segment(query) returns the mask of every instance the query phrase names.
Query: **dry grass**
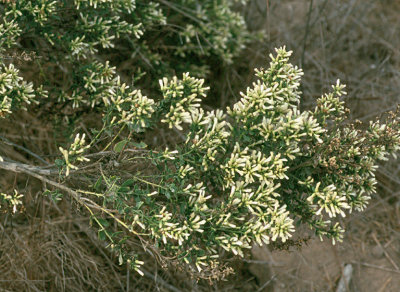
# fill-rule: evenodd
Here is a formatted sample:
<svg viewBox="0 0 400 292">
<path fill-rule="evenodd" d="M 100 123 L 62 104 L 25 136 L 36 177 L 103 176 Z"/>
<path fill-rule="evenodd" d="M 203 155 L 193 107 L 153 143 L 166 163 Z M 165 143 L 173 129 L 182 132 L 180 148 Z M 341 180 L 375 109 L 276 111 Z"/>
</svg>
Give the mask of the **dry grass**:
<svg viewBox="0 0 400 292">
<path fill-rule="evenodd" d="M 6 191 L 16 186 L 25 194 L 26 211 L 17 216 L 0 215 L 0 291 L 335 291 L 344 264 L 352 263 L 354 270 L 350 291 L 396 291 L 400 285 L 400 185 L 398 160 L 382 165 L 378 173 L 379 191 L 365 212 L 351 215 L 345 221 L 347 228 L 344 243 L 336 246 L 314 239 L 300 250 L 292 248 L 290 252 L 253 249 L 253 259 L 235 262 L 237 275 L 212 286 L 205 282 L 198 283 L 172 270 L 163 272 L 149 256 L 145 277 L 140 277 L 135 273 L 129 273 L 125 267 L 118 266 L 115 258 L 96 237 L 94 231 L 88 227 L 88 219 L 66 200 L 57 205 L 39 194 L 45 188 L 38 181 L 0 171 L 0 189 Z M 237 89 L 244 89 L 253 78 L 248 72 L 249 67 L 265 66 L 265 52 L 271 52 L 274 47 L 285 45 L 295 52 L 292 61 L 304 69 L 303 88 L 304 94 L 303 107 L 308 108 L 313 107 L 313 100 L 321 95 L 339 78 L 348 85 L 347 104 L 352 111 L 352 117 L 367 121 L 397 105 L 400 94 L 400 2 L 387 0 L 309 1 L 298 0 L 274 1 L 252 0 L 250 8 L 246 11 L 251 29 L 265 28 L 268 42 L 248 51 L 238 66 L 220 76 L 218 82 L 220 96 L 210 98 L 209 105 L 223 107 L 238 100 Z M 15 115 L 12 120 L 0 123 L 0 132 L 2 136 L 41 155 L 51 155 L 57 152 L 53 133 L 43 112 L 32 112 Z M 36 164 L 41 163 L 20 149 L 0 142 L 1 151 L 9 157 L 20 162 Z M 33 71 L 29 68 L 26 72 L 26 79 L 34 81 Z"/>
</svg>

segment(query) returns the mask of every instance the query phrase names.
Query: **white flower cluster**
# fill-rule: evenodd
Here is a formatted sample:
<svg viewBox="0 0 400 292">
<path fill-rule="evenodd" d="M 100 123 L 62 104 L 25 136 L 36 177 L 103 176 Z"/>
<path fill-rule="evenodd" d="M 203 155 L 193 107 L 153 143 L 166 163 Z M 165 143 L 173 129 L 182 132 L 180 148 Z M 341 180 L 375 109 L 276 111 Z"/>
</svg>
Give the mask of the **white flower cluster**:
<svg viewBox="0 0 400 292">
<path fill-rule="evenodd" d="M 218 154 L 227 152 L 225 146 L 228 141 L 230 134 L 229 130 L 231 126 L 226 120 L 226 115 L 220 110 L 212 111 L 205 114 L 203 110 L 199 109 L 193 113 L 192 131 L 188 136 L 186 143 L 195 151 L 202 156 L 201 163 L 202 168 L 207 171 L 210 165 L 214 163 Z"/>
<path fill-rule="evenodd" d="M 93 47 L 100 45 L 104 48 L 112 48 L 115 46 L 113 40 L 120 37 L 120 34 L 132 34 L 139 39 L 143 35 L 142 24 L 140 23 L 136 25 L 130 24 L 123 20 L 121 20 L 121 17 L 117 15 L 104 19 L 101 17 L 89 15 L 83 15 L 81 12 L 79 21 L 77 21 L 77 25 L 76 29 L 83 35 L 92 34 L 95 32 L 97 35 L 97 40 L 89 43 L 88 46 L 92 47 L 93 49 L 91 53 L 99 51 Z M 129 7 L 123 7 L 128 11 L 130 11 Z M 84 59 L 87 56 L 83 55 Z"/>
<path fill-rule="evenodd" d="M 111 97 L 112 104 L 117 108 L 118 116 L 114 116 L 111 121 L 111 125 L 118 119 L 117 123 L 122 124 L 126 124 L 134 128 L 144 128 L 148 125 L 147 121 L 151 119 L 152 115 L 155 111 L 154 106 L 154 101 L 142 95 L 141 90 L 135 90 L 127 92 L 126 91 L 129 87 L 124 84 L 118 88 L 116 95 Z"/>
<path fill-rule="evenodd" d="M 81 134 L 77 134 L 75 138 L 73 143 L 70 146 L 68 150 L 65 149 L 61 147 L 59 147 L 60 152 L 63 154 L 64 163 L 66 167 L 66 176 L 69 176 L 70 170 L 71 169 L 77 169 L 79 168 L 72 164 L 72 162 L 77 161 L 89 161 L 89 159 L 83 156 L 84 151 L 88 149 L 91 145 L 84 145 L 86 144 L 85 139 L 85 134 L 83 134 L 81 138 L 80 135 Z"/>
<path fill-rule="evenodd" d="M 122 11 L 126 9 L 128 12 L 132 12 L 135 9 L 136 5 L 135 6 L 136 1 L 128 0 L 121 0 L 117 1 L 111 0 L 74 0 L 74 4 L 79 11 L 80 6 L 83 5 L 87 6 L 92 7 L 96 9 L 100 7 L 105 4 L 110 8 L 117 11 Z"/>
<path fill-rule="evenodd" d="M 116 71 L 116 67 L 111 67 L 108 61 L 103 64 L 97 61 L 94 61 L 80 72 L 82 74 L 77 74 L 77 84 L 83 84 L 83 88 L 75 85 L 71 97 L 64 93 L 59 96 L 59 102 L 63 102 L 66 100 L 72 101 L 72 108 L 78 108 L 84 105 L 93 107 L 102 104 L 106 106 L 110 106 L 112 97 L 116 95 L 116 91 L 121 85 L 118 77 L 115 76 Z"/>
<path fill-rule="evenodd" d="M 192 115 L 200 105 L 201 97 L 206 97 L 206 91 L 210 88 L 206 87 L 203 87 L 204 81 L 203 79 L 197 79 L 189 76 L 189 73 L 184 73 L 181 81 L 175 75 L 169 82 L 166 77 L 159 81 L 161 90 L 164 98 L 163 103 L 167 108 L 169 105 L 168 111 L 164 118 L 161 121 L 168 124 L 171 129 L 174 125 L 177 129 L 182 130 L 181 123 L 192 123 Z"/>
<path fill-rule="evenodd" d="M 196 1 L 188 0 L 190 1 L 176 1 L 175 9 L 181 9 L 179 2 L 183 3 L 187 6 L 191 6 L 193 11 L 196 11 L 196 16 L 200 21 L 189 23 L 185 25 L 179 34 L 182 45 L 176 47 L 176 54 L 181 57 L 191 56 L 194 53 L 208 56 L 213 55 L 221 56 L 226 63 L 231 64 L 235 55 L 244 48 L 247 39 L 245 19 L 238 13 L 233 11 L 230 7 L 235 5 L 235 1 L 228 1 L 218 2 L 207 0 L 203 0 L 201 5 Z M 209 6 L 209 10 L 204 8 Z"/>
<path fill-rule="evenodd" d="M 81 12 L 79 14 L 80 17 L 76 20 L 74 31 L 80 35 L 69 40 L 64 40 L 69 42 L 68 46 L 72 56 L 76 56 L 79 61 L 79 58 L 87 59 L 88 56 L 98 52 L 97 46 L 101 45 L 104 48 L 115 48 L 114 40 L 120 37 L 120 35 L 132 35 L 138 39 L 144 34 L 144 28 L 141 22 L 135 24 L 129 23 L 122 19 L 121 15 L 124 13 L 133 13 L 136 8 L 136 1 L 126 0 L 117 1 L 103 0 L 75 0 L 75 6 L 78 11 L 85 11 L 85 15 Z M 115 13 L 105 18 L 96 16 L 96 8 L 99 12 L 102 10 L 107 10 Z M 50 35 L 48 40 L 54 42 L 55 35 Z M 86 14 L 88 11 L 93 13 Z M 90 36 L 89 38 L 84 36 Z"/>
<path fill-rule="evenodd" d="M 321 184 L 322 183 L 318 182 L 315 187 L 314 192 L 307 199 L 311 204 L 316 203 L 319 208 L 315 214 L 316 215 L 320 215 L 323 209 L 328 213 L 329 217 L 336 217 L 336 214 L 340 214 L 343 217 L 345 217 L 344 209 L 350 209 L 350 206 L 348 205 L 346 197 L 339 194 L 336 189 L 335 185 L 329 185 L 325 187 L 321 192 L 319 189 Z"/>
<path fill-rule="evenodd" d="M 388 156 L 391 152 L 395 158 L 397 157 L 395 152 L 400 150 L 400 145 L 396 142 L 400 141 L 400 134 L 393 131 L 393 129 L 389 129 L 389 125 L 383 124 L 379 121 L 372 122 L 371 120 L 369 126 L 367 130 L 370 134 L 373 141 L 377 141 L 389 131 L 393 132 L 390 138 L 392 142 L 390 146 L 382 145 L 377 146 L 373 145 L 369 149 L 369 153 L 373 158 L 381 160 L 388 160 Z"/>
<path fill-rule="evenodd" d="M 83 84 L 83 87 L 78 87 L 74 89 L 70 97 L 65 93 L 61 93 L 59 97 L 60 102 L 68 100 L 72 101 L 72 108 L 78 108 L 84 105 L 92 107 L 102 105 L 109 116 L 109 124 L 126 124 L 132 129 L 139 131 L 148 126 L 156 107 L 154 100 L 150 99 L 143 95 L 140 90 L 132 89 L 124 83 L 121 84 L 120 77 L 116 75 L 115 67 L 111 67 L 108 61 L 104 64 L 96 61 L 85 67 L 79 76 L 78 84 Z"/>
<path fill-rule="evenodd" d="M 314 115 L 319 116 L 321 124 L 326 125 L 326 120 L 329 116 L 330 119 L 334 118 L 336 121 L 340 121 L 344 119 L 345 110 L 344 103 L 340 98 L 341 96 L 348 94 L 344 91 L 345 85 L 341 84 L 339 79 L 337 80 L 336 85 L 332 85 L 333 91 L 325 94 L 317 100 L 317 105 L 314 112 Z"/>
<path fill-rule="evenodd" d="M 38 26 L 44 27 L 46 22 L 48 21 L 51 16 L 55 13 L 57 1 L 43 1 L 35 2 L 27 1 L 17 9 L 16 3 L 11 4 L 12 9 L 7 14 L 13 14 L 14 17 L 22 17 L 31 18 L 35 24 L 40 25 Z"/>
<path fill-rule="evenodd" d="M 162 153 L 162 158 L 166 160 L 173 160 L 177 157 L 174 156 L 179 153 L 178 152 L 177 150 L 169 151 L 168 147 L 166 147 L 164 151 Z"/>
<path fill-rule="evenodd" d="M 260 185 L 256 188 L 252 188 L 242 181 L 239 181 L 231 187 L 229 198 L 227 205 L 231 210 L 233 219 L 237 220 L 239 226 L 247 231 L 245 236 L 243 236 L 242 241 L 247 243 L 249 247 L 254 240 L 261 245 L 263 243 L 268 244 L 270 240 L 274 241 L 279 238 L 284 242 L 289 238 L 294 230 L 293 221 L 290 217 L 285 205 L 281 205 L 278 199 L 280 195 L 275 191 L 281 186 L 278 184 L 268 183 L 270 184 Z"/>
<path fill-rule="evenodd" d="M 14 193 L 10 195 L 11 194 L 0 193 L 0 199 L 2 203 L 6 203 L 8 205 L 12 206 L 12 212 L 15 213 L 17 212 L 17 207 L 21 205 L 22 205 L 22 201 L 23 195 L 18 192 L 18 191 L 14 189 Z"/>
<path fill-rule="evenodd" d="M 19 71 L 12 63 L 8 67 L 4 65 L 0 66 L 0 117 L 4 117 L 8 114 L 12 113 L 13 110 L 17 108 L 21 108 L 26 110 L 26 104 L 30 104 L 33 102 L 37 102 L 35 99 L 35 93 L 33 89 L 33 84 L 23 81 L 22 77 L 18 76 Z"/>
<path fill-rule="evenodd" d="M 16 43 L 17 38 L 21 32 L 22 31 L 18 25 L 18 24 L 14 19 L 8 20 L 4 17 L 3 23 L 0 24 L 0 52 L 1 54 L 4 50 L 5 52 L 5 46 L 9 48 Z M 11 12 L 6 12 L 6 15 L 11 14 Z M 18 10 L 17 15 L 21 15 L 21 14 Z M 2 55 L 0 55 L 0 62 L 2 59 Z"/>
<path fill-rule="evenodd" d="M 156 238 L 161 238 L 162 242 L 167 243 L 167 238 L 174 240 L 177 240 L 179 245 L 182 245 L 182 242 L 186 240 L 191 234 L 186 231 L 187 227 L 185 226 L 180 226 L 179 222 L 175 222 L 172 220 L 173 214 L 167 211 L 165 206 L 155 214 L 153 217 L 158 218 L 157 223 L 150 227 L 150 231 L 152 235 Z"/>
<path fill-rule="evenodd" d="M 250 154 L 248 146 L 244 150 L 240 150 L 240 146 L 237 142 L 229 159 L 225 164 L 221 165 L 221 168 L 225 170 L 226 174 L 224 178 L 226 182 L 226 186 L 232 186 L 240 178 L 242 178 L 246 185 L 256 182 L 260 183 L 261 185 L 270 184 L 275 179 L 288 179 L 284 172 L 289 168 L 283 164 L 288 160 L 284 158 L 281 159 L 281 154 L 279 153 L 275 155 L 272 151 L 268 157 L 256 150 L 252 150 Z"/>
</svg>

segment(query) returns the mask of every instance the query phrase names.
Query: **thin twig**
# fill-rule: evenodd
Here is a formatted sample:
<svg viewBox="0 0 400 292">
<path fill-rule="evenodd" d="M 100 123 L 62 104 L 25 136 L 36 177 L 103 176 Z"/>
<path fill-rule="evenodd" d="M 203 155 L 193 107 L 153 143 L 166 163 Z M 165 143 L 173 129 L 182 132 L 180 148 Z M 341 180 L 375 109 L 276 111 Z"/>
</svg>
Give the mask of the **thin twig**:
<svg viewBox="0 0 400 292">
<path fill-rule="evenodd" d="M 155 277 L 154 275 L 147 271 L 142 268 L 144 267 L 141 267 L 141 269 L 145 276 L 153 280 L 159 284 L 170 290 L 174 292 L 180 292 L 182 291 L 173 286 L 168 283 L 161 278 L 159 277 Z"/>
<path fill-rule="evenodd" d="M 36 178 L 51 185 L 69 193 L 75 200 L 82 204 L 84 204 L 80 197 L 78 193 L 63 185 L 53 181 L 41 175 L 50 175 L 53 173 L 49 170 L 44 170 L 40 168 L 24 164 L 12 162 L 2 161 L 0 164 L 0 168 L 18 173 L 24 173 Z"/>
<path fill-rule="evenodd" d="M 351 263 L 358 264 L 362 265 L 366 267 L 373 268 L 385 271 L 396 273 L 400 274 L 400 271 L 388 268 L 375 265 L 361 262 L 357 263 L 359 262 L 353 262 Z"/>
<path fill-rule="evenodd" d="M 265 287 L 269 285 L 269 283 L 275 279 L 276 277 L 276 275 L 274 275 L 270 278 L 272 279 L 270 279 L 260 287 L 257 291 L 257 292 L 261 292 Z"/>
<path fill-rule="evenodd" d="M 372 237 L 378 246 L 382 249 L 385 256 L 397 271 L 398 269 L 399 271 L 399 267 L 397 265 L 389 255 L 386 250 L 381 244 L 377 238 L 375 234 L 376 233 L 372 233 Z"/>
<path fill-rule="evenodd" d="M 204 23 L 201 20 L 187 13 L 179 8 L 175 5 L 172 5 L 169 1 L 163 0 L 159 0 L 159 2 L 163 3 L 165 5 L 181 14 L 190 19 L 198 23 Z"/>
<path fill-rule="evenodd" d="M 386 289 L 387 285 L 391 282 L 392 278 L 393 277 L 388 277 L 384 284 L 383 285 L 378 292 L 382 292 L 387 291 Z"/>
<path fill-rule="evenodd" d="M 86 227 L 81 226 L 75 219 L 74 223 L 79 229 L 80 231 L 84 232 L 92 243 L 103 256 L 103 257 L 108 263 L 116 278 L 117 279 L 119 278 L 117 272 L 116 272 L 114 267 L 115 265 L 115 263 L 113 263 L 107 254 L 103 251 L 104 247 L 97 241 L 96 242 L 96 237 L 94 236 L 93 231 L 89 229 L 85 226 Z M 118 280 L 119 283 L 122 291 L 124 287 L 123 286 L 120 280 Z"/>
<path fill-rule="evenodd" d="M 17 148 L 23 151 L 24 151 L 32 156 L 36 158 L 42 162 L 47 165 L 51 165 L 48 162 L 41 157 L 30 150 L 24 147 L 19 145 L 12 142 L 6 138 L 2 136 L 0 136 L 0 138 L 3 142 L 4 143 Z"/>
<path fill-rule="evenodd" d="M 313 0 L 310 0 L 309 10 L 308 10 L 306 26 L 305 31 L 303 42 L 303 48 L 301 58 L 301 67 L 304 68 L 304 57 L 306 49 L 306 45 L 309 32 L 310 26 L 310 22 L 312 10 L 313 4 Z"/>
<path fill-rule="evenodd" d="M 39 174 L 34 172 L 27 168 L 23 164 L 13 163 L 10 167 L 10 163 L 3 161 L 0 164 L 0 168 L 12 171 L 18 173 L 24 173 L 31 176 L 36 178 L 57 188 L 66 192 L 75 200 L 84 207 L 89 208 L 100 210 L 108 214 L 122 226 L 128 230 L 131 233 L 135 235 L 140 239 L 143 240 L 140 235 L 140 234 L 131 229 L 126 223 L 122 221 L 113 214 L 111 210 L 105 208 L 100 206 L 91 200 L 84 197 L 82 198 L 79 193 L 61 184 L 51 180 Z"/>
<path fill-rule="evenodd" d="M 132 131 L 130 131 L 128 137 L 126 138 L 126 142 L 123 146 L 123 147 L 117 159 L 117 161 L 118 163 L 121 159 L 125 149 L 130 140 L 132 133 Z"/>
</svg>

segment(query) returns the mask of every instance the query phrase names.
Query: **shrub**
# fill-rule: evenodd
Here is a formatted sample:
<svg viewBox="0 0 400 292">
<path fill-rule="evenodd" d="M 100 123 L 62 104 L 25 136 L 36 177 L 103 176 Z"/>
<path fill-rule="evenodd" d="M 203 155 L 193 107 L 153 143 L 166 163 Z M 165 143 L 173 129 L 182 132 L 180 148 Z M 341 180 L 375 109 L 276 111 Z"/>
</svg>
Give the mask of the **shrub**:
<svg viewBox="0 0 400 292">
<path fill-rule="evenodd" d="M 347 120 L 347 111 L 341 98 L 345 94 L 344 87 L 338 80 L 330 92 L 317 99 L 315 110 L 300 110 L 300 80 L 303 71 L 289 63 L 290 52 L 283 47 L 276 50 L 267 69 L 256 69 L 257 81 L 242 94 L 241 100 L 225 110 L 204 111 L 199 104 L 208 92 L 204 80 L 185 72 L 177 76 L 169 76 L 176 62 L 181 61 L 179 72 L 185 61 L 195 60 L 184 69 L 208 65 L 199 56 L 213 56 L 231 62 L 248 36 L 241 18 L 230 10 L 229 1 L 206 1 L 199 7 L 196 1 L 182 0 L 179 5 L 159 0 L 164 6 L 137 1 L 76 1 L 19 1 L 2 6 L 6 16 L 3 21 L 1 45 L 3 52 L 15 45 L 21 35 L 32 33 L 41 39 L 39 51 L 48 46 L 62 53 L 51 56 L 67 77 L 69 89 L 61 84 L 33 89 L 33 84 L 24 82 L 13 65 L 3 65 L 0 77 L 1 114 L 6 117 L 16 109 L 32 102 L 67 106 L 73 111 L 77 121 L 85 108 L 102 113 L 101 127 L 91 131 L 88 143 L 84 133 L 72 133 L 70 146 L 59 145 L 59 157 L 47 167 L 28 165 L 13 161 L 1 153 L 0 168 L 31 175 L 53 187 L 44 193 L 57 202 L 66 194 L 80 206 L 97 226 L 99 238 L 109 241 L 109 246 L 118 256 L 121 264 L 126 262 L 141 275 L 143 262 L 140 256 L 144 251 L 152 255 L 164 266 L 173 265 L 188 271 L 198 278 L 220 278 L 232 272 L 222 251 L 243 257 L 253 244 L 269 244 L 273 242 L 285 242 L 294 234 L 296 225 L 307 225 L 322 239 L 326 237 L 340 242 L 344 231 L 338 219 L 353 211 L 363 211 L 375 190 L 377 161 L 385 159 L 399 149 L 400 141 L 398 113 L 389 113 L 383 122 L 378 120 L 365 127 Z M 150 98 L 139 89 L 140 83 L 131 88 L 123 82 L 110 62 L 103 60 L 105 49 L 116 47 L 124 54 L 127 43 L 143 53 L 141 61 L 152 64 L 151 79 L 159 78 L 159 98 Z M 169 147 L 149 147 L 140 140 L 142 133 L 163 125 L 178 130 L 186 139 Z M 185 17 L 193 21 L 181 32 L 158 39 L 155 51 L 145 41 L 164 31 L 161 27 Z M 14 196 L 2 194 L 2 200 L 15 211 L 21 203 L 21 195 L 16 191 Z M 177 45 L 179 38 L 183 38 L 184 45 L 174 53 L 160 54 L 154 52 L 170 43 Z M 191 47 L 200 32 L 214 45 Z M 146 83 L 152 96 L 158 95 L 153 82 Z M 178 12 L 167 17 L 163 16 L 165 6 Z M 194 6 L 197 10 L 195 19 L 186 15 Z M 149 26 L 158 28 L 142 39 Z M 56 12 L 68 10 L 62 17 Z M 114 41 L 124 36 L 126 42 Z M 71 25 L 59 25 L 63 20 Z M 160 60 L 172 61 L 162 65 Z"/>
</svg>

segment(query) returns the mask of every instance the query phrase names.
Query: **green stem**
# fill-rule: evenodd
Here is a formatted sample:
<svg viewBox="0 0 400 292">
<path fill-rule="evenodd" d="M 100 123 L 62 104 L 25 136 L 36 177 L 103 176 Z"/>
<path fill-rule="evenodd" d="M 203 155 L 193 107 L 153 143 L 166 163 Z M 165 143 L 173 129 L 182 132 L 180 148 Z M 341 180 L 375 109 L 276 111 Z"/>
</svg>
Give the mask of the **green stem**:
<svg viewBox="0 0 400 292">
<path fill-rule="evenodd" d="M 107 150 L 109 146 L 111 146 L 122 132 L 126 126 L 126 124 L 124 124 L 121 128 L 120 130 L 113 139 L 102 151 L 106 151 Z"/>
<path fill-rule="evenodd" d="M 167 190 L 167 188 L 157 184 L 150 182 L 140 178 L 140 177 L 133 176 L 133 178 L 138 180 L 149 185 L 155 186 L 156 187 L 161 188 L 165 190 Z"/>
<path fill-rule="evenodd" d="M 100 194 L 100 193 L 93 192 L 82 190 L 78 190 L 80 189 L 76 190 L 76 192 L 85 194 L 94 195 L 98 197 L 104 197 L 104 194 Z"/>
</svg>

